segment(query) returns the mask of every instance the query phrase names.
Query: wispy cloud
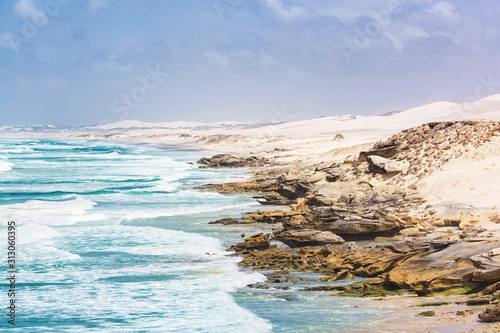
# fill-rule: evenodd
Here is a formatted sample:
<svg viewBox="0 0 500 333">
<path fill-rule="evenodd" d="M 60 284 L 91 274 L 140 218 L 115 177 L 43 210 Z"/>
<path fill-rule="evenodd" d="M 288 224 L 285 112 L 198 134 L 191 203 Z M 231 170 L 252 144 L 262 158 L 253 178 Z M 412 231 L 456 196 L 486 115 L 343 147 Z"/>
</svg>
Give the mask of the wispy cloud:
<svg viewBox="0 0 500 333">
<path fill-rule="evenodd" d="M 183 117 L 199 120 L 200 105 L 207 110 L 205 120 L 221 119 L 257 120 L 274 108 L 287 105 L 299 116 L 309 117 L 338 112 L 350 113 L 381 112 L 422 104 L 433 99 L 459 100 L 470 94 L 470 80 L 495 70 L 500 46 L 496 41 L 500 38 L 499 7 L 491 1 L 399 0 L 400 9 L 392 11 L 389 6 L 398 0 L 259 0 L 255 1 L 219 0 L 229 6 L 223 22 L 218 20 L 209 3 L 202 7 L 199 1 L 25 0 L 0 1 L 0 59 L 0 87 L 6 98 L 0 99 L 3 122 L 22 122 L 42 111 L 47 122 L 57 120 L 56 114 L 65 115 L 69 105 L 80 111 L 66 117 L 71 124 L 94 123 L 100 119 L 99 110 L 108 110 L 110 98 L 133 86 L 144 75 L 141 71 L 148 66 L 159 64 L 172 74 L 155 96 L 142 105 L 141 118 L 150 120 Z M 46 6 L 58 2 L 61 15 L 55 20 Z M 347 63 L 342 47 L 345 43 L 352 47 L 352 63 Z M 46 15 L 51 24 L 38 24 L 32 17 Z M 35 29 L 40 33 L 36 39 L 25 34 Z M 367 97 L 359 98 L 361 91 Z"/>
<path fill-rule="evenodd" d="M 344 22 L 352 21 L 360 17 L 369 15 L 372 12 L 382 9 L 386 9 L 391 2 L 391 0 L 363 0 L 362 4 L 355 1 L 349 0 L 323 1 L 321 0 L 309 0 L 307 3 L 316 10 L 314 11 L 323 17 L 334 17 Z"/>
<path fill-rule="evenodd" d="M 439 16 L 443 21 L 443 19 L 448 21 L 451 23 L 457 23 L 461 21 L 461 16 L 454 5 L 446 1 L 441 1 L 432 5 L 428 12 L 434 15 Z"/>
<path fill-rule="evenodd" d="M 410 43 L 417 39 L 422 38 L 429 38 L 430 36 L 428 32 L 422 28 L 417 26 L 411 25 L 405 25 L 399 24 L 390 29 L 389 31 L 385 32 L 385 36 L 391 40 L 393 46 L 396 50 L 400 51 L 404 48 L 405 44 Z"/>
<path fill-rule="evenodd" d="M 33 0 L 19 0 L 15 5 L 13 9 L 14 14 L 20 18 L 25 19 L 33 19 L 37 17 L 44 17 L 46 20 L 46 15 L 41 9 L 37 7 Z"/>
<path fill-rule="evenodd" d="M 283 21 L 292 22 L 300 21 L 302 20 L 314 18 L 316 15 L 314 12 L 300 5 L 288 6 L 284 5 L 281 0 L 261 0 L 265 5 L 273 11 L 277 18 Z"/>
</svg>

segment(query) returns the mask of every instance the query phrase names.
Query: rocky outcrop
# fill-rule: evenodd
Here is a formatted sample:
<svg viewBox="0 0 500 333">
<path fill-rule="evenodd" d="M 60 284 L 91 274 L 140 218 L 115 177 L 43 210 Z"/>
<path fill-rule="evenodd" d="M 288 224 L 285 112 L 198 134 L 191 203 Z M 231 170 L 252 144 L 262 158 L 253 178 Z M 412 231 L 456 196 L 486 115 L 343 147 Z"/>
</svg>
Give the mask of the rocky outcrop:
<svg viewBox="0 0 500 333">
<path fill-rule="evenodd" d="M 494 305 L 496 306 L 487 309 L 478 316 L 480 320 L 484 321 L 485 322 L 493 322 L 500 321 L 500 305 Z"/>
<path fill-rule="evenodd" d="M 296 200 L 289 199 L 283 196 L 276 192 L 273 192 L 269 193 L 263 194 L 261 198 L 257 200 L 260 204 L 265 205 L 288 205 L 295 204 Z"/>
<path fill-rule="evenodd" d="M 500 123 L 457 121 L 459 122 L 432 123 L 406 130 L 378 143 L 371 149 L 337 163 L 326 162 L 316 165 L 285 168 L 278 172 L 267 172 L 266 181 L 257 180 L 254 187 L 261 196 L 260 202 L 264 204 L 286 204 L 293 208 L 289 211 L 251 212 L 241 219 L 246 223 L 281 223 L 283 227 L 273 233 L 273 239 L 291 247 L 287 249 L 269 245 L 268 237 L 258 236 L 232 247 L 244 256 L 240 265 L 262 269 L 324 273 L 326 281 L 362 276 L 372 278 L 351 288 L 354 289 L 384 288 L 413 290 L 420 295 L 456 288 L 483 288 L 500 280 L 500 243 L 476 226 L 479 220 L 478 216 L 462 217 L 440 217 L 431 209 L 425 209 L 422 214 L 409 216 L 412 210 L 425 201 L 419 193 L 416 181 L 451 159 L 459 157 L 462 152 L 490 141 L 494 133 L 500 132 Z M 248 156 L 218 155 L 204 162 L 207 166 L 260 166 L 273 161 Z M 500 297 L 500 287 L 483 299 L 477 298 L 477 302 L 489 301 Z M 371 240 L 382 242 L 377 245 L 359 245 L 352 241 Z M 456 130 L 460 131 L 460 138 L 456 137 Z M 221 223 L 233 223 L 230 219 Z"/>
<path fill-rule="evenodd" d="M 471 258 L 480 254 L 496 248 L 500 245 L 500 241 L 477 240 L 473 240 L 467 241 L 461 241 L 448 246 L 444 249 L 430 253 L 422 253 L 418 255 L 413 255 L 412 258 L 399 265 L 387 275 L 387 282 L 399 288 L 415 290 L 420 296 L 432 292 L 447 290 L 451 288 L 478 286 L 478 281 L 474 281 L 473 277 L 477 269 L 474 265 Z M 494 282 L 494 280 L 489 280 L 489 282 Z"/>
<path fill-rule="evenodd" d="M 211 221 L 207 224 L 216 224 L 229 225 L 245 223 L 241 221 L 241 220 L 233 218 L 224 218 L 213 221 Z"/>
<path fill-rule="evenodd" d="M 314 207 L 304 218 L 298 218 L 292 219 L 284 223 L 285 230 L 299 230 L 304 229 L 326 231 L 333 233 L 342 237 L 347 240 L 357 240 L 374 239 L 377 237 L 385 235 L 392 235 L 398 231 L 403 225 L 404 221 L 394 215 L 377 211 L 358 211 L 332 206 Z"/>
<path fill-rule="evenodd" d="M 407 171 L 409 167 L 409 162 L 405 161 L 401 161 L 391 160 L 378 156 L 374 155 L 369 155 L 371 156 L 367 156 L 367 161 L 369 165 L 369 169 L 374 173 L 387 174 L 395 174 L 404 172 L 408 172 Z"/>
<path fill-rule="evenodd" d="M 327 275 L 324 281 L 331 281 L 343 278 L 350 278 L 355 276 L 370 277 L 382 276 L 377 283 L 377 287 L 384 285 L 390 286 L 383 275 L 415 255 L 429 253 L 440 249 L 448 243 L 431 245 L 430 241 L 412 241 L 380 246 L 367 245 L 361 246 L 351 242 L 343 244 L 330 244 L 323 247 L 305 247 L 297 249 L 291 249 L 271 248 L 267 250 L 256 252 L 251 252 L 244 256 L 241 266 L 263 269 L 312 272 L 321 273 Z"/>
<path fill-rule="evenodd" d="M 277 178 L 278 186 L 276 192 L 282 196 L 292 200 L 299 198 L 305 197 L 306 193 L 307 193 L 315 189 L 317 183 L 318 184 L 325 183 L 327 174 L 326 172 L 307 172 L 289 172 Z"/>
<path fill-rule="evenodd" d="M 300 230 L 275 231 L 272 238 L 280 241 L 286 244 L 291 247 L 317 246 L 321 246 L 329 244 L 340 244 L 345 243 L 344 239 L 337 235 L 331 232 L 327 231 L 312 230 L 306 229 L 302 229 Z"/>
<path fill-rule="evenodd" d="M 377 145 L 372 149 L 368 151 L 361 152 L 358 158 L 358 162 L 366 161 L 368 156 L 379 156 L 387 159 L 391 158 L 402 151 L 406 149 L 406 147 L 402 147 L 396 144 L 395 145 L 393 141 L 389 141 L 391 142 L 385 144 L 381 143 Z"/>
<path fill-rule="evenodd" d="M 420 204 L 422 199 L 415 195 L 416 191 L 406 189 L 394 184 L 387 184 L 380 175 L 371 172 L 367 162 L 363 162 L 362 166 L 358 164 L 353 167 L 349 167 L 336 165 L 311 171 L 289 172 L 277 178 L 276 183 L 276 194 L 263 195 L 265 202 L 261 199 L 261 203 L 287 203 L 296 202 L 304 197 L 306 205 L 313 206 L 324 206 L 345 205 L 363 207 L 376 205 L 381 209 L 392 206 L 396 204 L 402 209 Z M 392 173 L 406 163 L 392 161 L 396 166 L 387 169 Z M 388 173 L 384 170 L 384 174 Z"/>
<path fill-rule="evenodd" d="M 374 149 L 367 154 L 370 155 L 376 155 L 401 161 L 406 161 L 410 164 L 407 171 L 395 177 L 394 182 L 400 182 L 403 176 L 410 175 L 420 177 L 428 174 L 441 165 L 453 159 L 457 159 L 465 153 L 470 152 L 491 141 L 497 134 L 500 130 L 500 123 L 493 121 L 483 121 L 463 120 L 465 121 L 441 122 L 436 122 L 423 125 L 405 130 L 375 144 Z M 391 156 L 383 156 L 373 152 L 381 149 L 389 149 L 396 153 Z M 457 130 L 460 134 L 459 137 L 456 136 Z"/>
<path fill-rule="evenodd" d="M 483 305 L 490 304 L 492 297 L 491 295 L 481 295 L 483 296 L 474 297 L 467 300 L 466 303 L 467 305 L 472 306 Z"/>
<path fill-rule="evenodd" d="M 376 278 L 378 282 L 373 284 L 378 288 L 383 287 L 390 290 L 399 289 L 407 289 L 423 295 L 455 288 L 478 288 L 485 284 L 471 280 L 476 270 L 470 259 L 479 252 L 492 247 L 496 247 L 499 242 L 477 241 L 464 241 L 456 242 L 441 240 L 420 239 L 384 245 L 358 245 L 352 242 L 313 247 L 300 247 L 298 251 L 293 249 L 270 248 L 259 252 L 250 252 L 244 257 L 240 265 L 262 269 L 312 272 L 321 273 L 328 276 L 323 281 L 331 281 L 341 278 L 358 276 Z M 295 241 L 304 235 L 298 234 L 297 238 L 287 236 L 286 240 Z M 371 288 L 368 284 L 362 288 Z M 491 296 L 487 299 L 492 299 L 496 296 Z"/>
<path fill-rule="evenodd" d="M 339 166 L 334 166 L 324 170 L 326 171 L 326 175 L 325 179 L 329 182 L 334 182 L 340 179 L 340 178 L 344 173 L 345 171 Z"/>
<path fill-rule="evenodd" d="M 268 192 L 272 191 L 276 189 L 276 185 L 268 182 L 261 182 L 251 181 L 249 182 L 236 182 L 232 183 L 210 184 L 205 184 L 198 187 L 195 189 L 201 190 L 208 191 L 206 190 L 214 191 L 225 194 L 242 193 L 254 192 L 257 193 Z"/>
<path fill-rule="evenodd" d="M 477 269 L 474 273 L 472 279 L 474 281 L 482 282 L 489 281 L 496 281 L 500 280 L 500 248 L 494 248 L 486 253 L 482 253 L 474 256 L 470 258 L 473 264 Z"/>
<path fill-rule="evenodd" d="M 291 205 L 291 210 L 287 211 L 280 210 L 266 211 L 258 211 L 246 213 L 242 218 L 243 221 L 253 223 L 270 223 L 268 224 L 281 223 L 286 224 L 294 218 L 301 218 L 305 215 L 309 213 L 309 207 L 304 205 Z"/>
<path fill-rule="evenodd" d="M 330 222 L 295 224 L 288 224 L 284 227 L 288 227 L 292 230 L 303 229 L 311 229 L 331 232 L 349 240 L 367 240 L 386 235 L 393 235 L 401 226 L 399 223 L 390 221 L 361 219 L 359 220 L 353 220 L 349 221 L 343 220 L 339 220 Z"/>
<path fill-rule="evenodd" d="M 246 238 L 244 242 L 232 246 L 228 249 L 242 254 L 248 253 L 255 250 L 258 251 L 265 250 L 269 248 L 270 244 L 269 238 L 270 234 L 259 233 L 259 234 L 254 235 Z"/>
<path fill-rule="evenodd" d="M 196 163 L 202 164 L 204 168 L 239 167 L 263 167 L 271 165 L 271 161 L 267 158 L 253 155 L 247 156 L 248 155 L 225 154 L 219 154 L 209 158 L 202 158 Z"/>
</svg>

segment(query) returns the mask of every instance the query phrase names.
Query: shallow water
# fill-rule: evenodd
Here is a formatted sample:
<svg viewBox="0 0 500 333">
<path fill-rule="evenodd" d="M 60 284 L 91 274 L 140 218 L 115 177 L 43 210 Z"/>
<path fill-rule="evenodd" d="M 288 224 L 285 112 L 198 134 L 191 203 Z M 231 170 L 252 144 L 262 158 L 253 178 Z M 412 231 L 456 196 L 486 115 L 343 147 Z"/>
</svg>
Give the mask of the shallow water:
<svg viewBox="0 0 500 333">
<path fill-rule="evenodd" d="M 1 231 L 7 238 L 7 221 L 15 221 L 17 226 L 16 273 L 16 326 L 9 325 L 2 313 L 0 328 L 23 332 L 268 332 L 319 332 L 348 330 L 363 327 L 363 320 L 377 315 L 371 311 L 352 308 L 349 301 L 316 293 L 299 292 L 300 285 L 285 291 L 277 289 L 261 290 L 246 288 L 248 284 L 265 281 L 265 277 L 257 272 L 238 269 L 237 258 L 227 256 L 226 247 L 238 241 L 242 229 L 247 235 L 260 231 L 254 226 L 223 226 L 206 224 L 211 220 L 260 208 L 249 195 L 225 195 L 194 190 L 196 185 L 246 178 L 242 171 L 199 169 L 189 163 L 201 157 L 196 153 L 89 141 L 0 140 L 0 209 Z M 0 303 L 8 305 L 7 284 L 3 282 Z M 1 272 L 7 277 L 6 260 L 2 260 Z"/>
</svg>

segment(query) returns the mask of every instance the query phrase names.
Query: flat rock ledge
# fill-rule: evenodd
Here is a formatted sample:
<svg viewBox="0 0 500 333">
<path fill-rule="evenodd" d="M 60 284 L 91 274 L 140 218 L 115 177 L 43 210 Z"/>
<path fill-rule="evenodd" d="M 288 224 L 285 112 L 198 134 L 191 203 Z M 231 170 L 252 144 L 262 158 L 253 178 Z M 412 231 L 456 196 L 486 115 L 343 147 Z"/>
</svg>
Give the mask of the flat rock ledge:
<svg viewBox="0 0 500 333">
<path fill-rule="evenodd" d="M 202 165 L 201 168 L 210 168 L 239 167 L 237 168 L 246 167 L 252 168 L 259 167 L 264 167 L 269 166 L 273 163 L 267 158 L 254 155 L 223 154 L 219 154 L 209 158 L 201 158 L 197 163 Z"/>
<path fill-rule="evenodd" d="M 314 246 L 332 244 L 342 244 L 346 241 L 341 237 L 329 231 L 325 231 L 305 229 L 300 230 L 276 231 L 273 234 L 273 239 L 278 240 L 282 242 L 291 247 L 295 247 Z"/>
</svg>

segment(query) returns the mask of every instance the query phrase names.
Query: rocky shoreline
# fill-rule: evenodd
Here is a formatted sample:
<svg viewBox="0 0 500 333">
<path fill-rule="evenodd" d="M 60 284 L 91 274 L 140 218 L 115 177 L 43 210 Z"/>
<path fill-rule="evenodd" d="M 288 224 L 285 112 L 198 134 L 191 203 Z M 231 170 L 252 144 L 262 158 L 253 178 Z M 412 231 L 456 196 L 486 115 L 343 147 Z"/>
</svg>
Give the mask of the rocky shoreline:
<svg viewBox="0 0 500 333">
<path fill-rule="evenodd" d="M 287 281 L 288 273 L 293 271 L 320 273 L 326 276 L 320 281 L 332 281 L 364 276 L 364 281 L 341 287 L 317 286 L 313 290 L 336 291 L 349 296 L 382 296 L 407 292 L 425 296 L 441 293 L 463 294 L 468 296 L 466 302 L 469 306 L 488 305 L 478 316 L 484 322 L 500 320 L 500 235 L 479 225 L 480 216 L 470 212 L 463 212 L 450 216 L 442 215 L 426 205 L 426 199 L 418 185 L 419 179 L 439 169 L 444 164 L 491 142 L 500 134 L 500 123 L 495 121 L 457 121 L 430 123 L 406 130 L 374 144 L 372 148 L 355 156 L 348 156 L 342 161 L 294 165 L 273 162 L 272 158 L 254 154 L 242 155 L 222 154 L 200 160 L 203 167 L 260 167 L 250 182 L 212 185 L 206 185 L 202 189 L 228 193 L 254 192 L 261 204 L 286 205 L 286 209 L 248 213 L 238 219 L 230 218 L 210 222 L 223 224 L 254 223 L 280 224 L 271 234 L 256 234 L 229 248 L 243 258 L 239 265 L 265 271 L 273 281 Z M 498 213 L 488 217 L 491 224 L 499 223 Z"/>
</svg>

